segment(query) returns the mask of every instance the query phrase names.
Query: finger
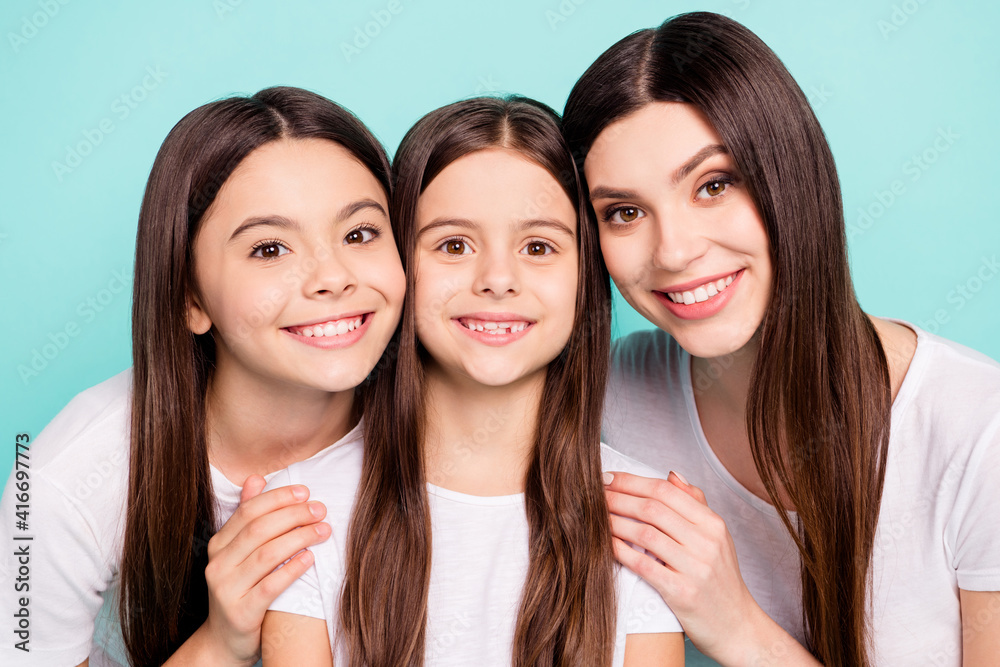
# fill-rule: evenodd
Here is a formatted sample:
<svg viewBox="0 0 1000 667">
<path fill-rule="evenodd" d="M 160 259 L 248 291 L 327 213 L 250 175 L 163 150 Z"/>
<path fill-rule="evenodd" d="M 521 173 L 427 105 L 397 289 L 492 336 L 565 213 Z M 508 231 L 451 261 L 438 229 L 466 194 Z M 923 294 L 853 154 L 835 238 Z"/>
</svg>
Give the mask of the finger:
<svg viewBox="0 0 1000 667">
<path fill-rule="evenodd" d="M 275 570 L 261 579 L 248 593 L 245 599 L 246 603 L 263 615 L 274 600 L 311 567 L 315 560 L 312 551 L 304 550 L 293 557 L 279 569 Z"/>
<path fill-rule="evenodd" d="M 708 505 L 704 494 L 700 488 L 690 484 L 681 474 L 675 471 L 671 471 L 666 479 L 672 483 L 700 503 L 707 506 Z"/>
<path fill-rule="evenodd" d="M 254 474 L 247 477 L 241 491 L 240 504 L 241 504 L 260 494 L 266 485 L 266 480 L 260 475 Z"/>
<path fill-rule="evenodd" d="M 682 516 L 695 523 L 706 518 L 707 514 L 712 511 L 676 485 L 664 479 L 645 477 L 623 472 L 605 473 L 605 481 L 610 474 L 611 480 L 605 484 L 606 490 L 636 497 L 655 500 L 669 507 Z"/>
<path fill-rule="evenodd" d="M 297 528 L 317 523 L 325 517 L 327 508 L 319 501 L 310 501 L 277 509 L 261 516 L 246 524 L 226 548 L 226 557 L 229 565 L 238 566 L 264 545 L 281 536 L 291 532 Z M 284 558 L 290 557 L 287 553 Z"/>
<path fill-rule="evenodd" d="M 696 530 L 696 524 L 669 506 L 655 499 L 614 492 L 606 489 L 605 493 L 609 510 L 614 515 L 627 518 L 651 527 L 669 536 L 676 541 L 682 544 L 687 544 L 693 541 Z M 681 490 L 675 489 L 677 494 L 683 494 Z"/>
<path fill-rule="evenodd" d="M 281 508 L 303 503 L 309 496 L 309 489 L 302 485 L 292 485 L 275 489 L 259 494 L 240 504 L 234 513 L 213 538 L 209 541 L 209 554 L 211 559 L 213 554 L 226 546 L 251 522 L 259 517 L 273 512 Z"/>
<path fill-rule="evenodd" d="M 323 522 L 314 525 L 298 528 L 276 538 L 256 549 L 234 572 L 234 578 L 230 585 L 236 590 L 251 592 L 269 577 L 280 565 L 283 570 L 286 562 L 300 552 L 329 538 L 332 532 L 330 525 Z M 274 596 L 281 592 L 277 591 Z"/>
<path fill-rule="evenodd" d="M 613 537 L 623 540 L 634 545 L 634 550 L 643 549 L 651 556 L 658 559 L 675 571 L 685 571 L 692 564 L 693 556 L 674 539 L 658 530 L 653 526 L 612 515 L 611 520 L 611 528 Z"/>
<path fill-rule="evenodd" d="M 625 567 L 646 581 L 664 597 L 669 593 L 672 574 L 669 568 L 648 555 L 638 552 L 619 538 L 613 537 L 613 548 L 616 559 Z"/>
</svg>

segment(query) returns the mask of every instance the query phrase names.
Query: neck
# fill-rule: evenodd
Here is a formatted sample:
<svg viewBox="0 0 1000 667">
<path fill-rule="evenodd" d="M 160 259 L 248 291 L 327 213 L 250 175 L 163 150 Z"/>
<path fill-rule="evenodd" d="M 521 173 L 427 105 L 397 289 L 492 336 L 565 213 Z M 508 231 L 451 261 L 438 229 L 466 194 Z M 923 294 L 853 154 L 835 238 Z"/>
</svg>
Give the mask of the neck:
<svg viewBox="0 0 1000 667">
<path fill-rule="evenodd" d="M 424 455 L 428 481 L 435 485 L 468 494 L 485 496 L 506 495 L 523 492 L 525 475 L 534 446 L 538 407 L 545 378 L 544 372 L 510 385 L 499 387 L 485 386 L 465 377 L 449 374 L 432 362 L 425 373 L 426 418 Z"/>
<path fill-rule="evenodd" d="M 756 334 L 748 343 L 738 350 L 719 357 L 709 358 L 692 357 L 691 362 L 692 384 L 695 396 L 699 401 L 710 400 L 715 404 L 726 409 L 727 414 L 738 415 L 742 420 L 745 410 L 753 368 L 759 349 L 759 339 Z"/>
<path fill-rule="evenodd" d="M 298 385 L 277 384 L 241 374 L 227 372 L 226 366 L 219 366 L 213 375 L 207 398 L 207 436 L 210 462 L 235 484 L 242 485 L 250 474 L 264 475 L 309 457 L 342 438 L 356 423 L 353 389 L 342 392 L 327 392 Z"/>
</svg>

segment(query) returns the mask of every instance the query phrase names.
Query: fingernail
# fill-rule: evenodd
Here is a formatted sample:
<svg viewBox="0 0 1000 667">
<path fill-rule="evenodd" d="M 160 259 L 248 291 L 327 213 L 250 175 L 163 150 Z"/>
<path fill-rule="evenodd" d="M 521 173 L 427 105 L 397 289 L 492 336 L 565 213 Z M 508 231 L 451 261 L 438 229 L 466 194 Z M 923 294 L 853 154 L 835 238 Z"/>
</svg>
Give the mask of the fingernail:
<svg viewBox="0 0 1000 667">
<path fill-rule="evenodd" d="M 603 472 L 602 477 L 603 483 L 606 485 L 610 484 L 614 479 L 614 475 L 609 472 Z"/>
<path fill-rule="evenodd" d="M 690 486 L 690 484 L 679 472 L 675 471 L 671 471 L 671 473 L 675 475 L 680 481 L 686 485 Z"/>
<path fill-rule="evenodd" d="M 307 565 L 311 565 L 314 559 L 313 554 L 308 551 L 304 551 L 297 557 L 302 563 Z"/>
<path fill-rule="evenodd" d="M 303 500 L 308 497 L 308 491 L 306 487 L 299 485 L 292 487 L 293 497 L 297 500 Z"/>
<path fill-rule="evenodd" d="M 309 502 L 308 507 L 311 514 L 318 518 L 323 517 L 325 510 L 321 502 L 317 502 L 319 501 Z"/>
<path fill-rule="evenodd" d="M 330 525 L 326 523 L 319 523 L 314 526 L 314 529 L 318 536 L 325 538 L 329 536 L 332 532 L 332 529 Z"/>
</svg>

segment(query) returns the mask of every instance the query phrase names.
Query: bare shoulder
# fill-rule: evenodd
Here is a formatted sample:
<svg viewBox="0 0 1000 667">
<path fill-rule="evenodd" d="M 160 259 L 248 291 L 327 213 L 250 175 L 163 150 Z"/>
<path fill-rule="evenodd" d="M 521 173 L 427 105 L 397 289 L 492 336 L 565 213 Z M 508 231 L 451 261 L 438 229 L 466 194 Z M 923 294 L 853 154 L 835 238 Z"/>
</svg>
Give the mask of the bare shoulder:
<svg viewBox="0 0 1000 667">
<path fill-rule="evenodd" d="M 892 397 L 895 398 L 905 377 L 916 350 L 917 344 L 917 334 L 911 329 L 903 325 L 880 318 L 869 315 L 882 343 L 888 363 Z"/>
</svg>

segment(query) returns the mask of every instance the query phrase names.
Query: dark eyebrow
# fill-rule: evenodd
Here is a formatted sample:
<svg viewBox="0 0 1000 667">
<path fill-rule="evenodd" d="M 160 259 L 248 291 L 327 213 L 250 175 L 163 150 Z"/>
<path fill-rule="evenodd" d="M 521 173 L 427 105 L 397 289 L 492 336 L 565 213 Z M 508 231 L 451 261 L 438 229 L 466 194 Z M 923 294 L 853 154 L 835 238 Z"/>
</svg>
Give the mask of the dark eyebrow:
<svg viewBox="0 0 1000 667">
<path fill-rule="evenodd" d="M 438 219 L 433 221 L 418 231 L 418 238 L 429 232 L 439 228 L 453 226 L 468 229 L 474 229 L 478 227 L 475 223 L 469 220 L 460 218 L 448 218 L 444 219 Z"/>
<path fill-rule="evenodd" d="M 270 215 L 266 216 L 256 216 L 248 218 L 234 231 L 229 240 L 230 242 L 250 229 L 261 226 L 271 226 L 283 229 L 300 230 L 299 224 L 293 220 L 279 215 Z M 373 209 L 387 217 L 387 213 L 382 205 L 371 199 L 365 198 L 345 205 L 337 214 L 335 222 L 341 222 L 351 217 L 361 210 Z"/>
<path fill-rule="evenodd" d="M 718 154 L 728 154 L 728 149 L 720 144 L 712 144 L 704 147 L 691 157 L 672 174 L 670 179 L 671 185 L 676 186 L 702 163 L 709 158 Z M 636 191 L 599 186 L 590 189 L 590 197 L 591 201 L 603 199 L 614 199 L 631 200 L 640 199 Z"/>
<path fill-rule="evenodd" d="M 345 205 L 338 213 L 335 221 L 340 222 L 346 220 L 360 211 L 367 209 L 373 209 L 387 218 L 389 217 L 383 206 L 374 200 L 369 198 L 364 198 Z"/>
<path fill-rule="evenodd" d="M 555 219 L 531 219 L 520 222 L 517 226 L 517 230 L 521 232 L 527 231 L 536 228 L 540 228 L 551 229 L 565 234 L 571 238 L 575 238 L 574 232 L 565 224 Z"/>
<path fill-rule="evenodd" d="M 277 215 L 272 215 L 268 216 L 256 216 L 248 218 L 234 231 L 229 240 L 230 243 L 239 236 L 253 228 L 261 226 L 268 226 L 286 229 L 299 230 L 300 227 L 298 223 L 288 218 Z"/>
<path fill-rule="evenodd" d="M 719 154 L 728 154 L 727 148 L 719 143 L 705 146 L 674 172 L 671 178 L 672 185 L 676 186 L 704 161 L 713 156 Z"/>
<path fill-rule="evenodd" d="M 564 233 L 574 239 L 575 235 L 569 227 L 563 223 L 552 219 L 528 219 L 518 223 L 516 227 L 517 231 L 522 232 L 539 227 L 551 229 Z M 474 229 L 479 228 L 477 224 L 471 220 L 460 218 L 448 218 L 435 220 L 424 227 L 418 233 L 418 238 L 423 235 L 441 227 L 459 227 L 465 229 Z"/>
</svg>

